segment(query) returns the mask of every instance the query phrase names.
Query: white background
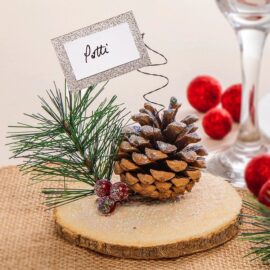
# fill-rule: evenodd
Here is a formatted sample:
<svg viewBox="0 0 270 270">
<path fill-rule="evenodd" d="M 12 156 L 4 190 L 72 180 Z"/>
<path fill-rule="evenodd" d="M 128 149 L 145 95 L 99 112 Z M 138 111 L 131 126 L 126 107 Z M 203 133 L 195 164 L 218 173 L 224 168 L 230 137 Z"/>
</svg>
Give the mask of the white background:
<svg viewBox="0 0 270 270">
<path fill-rule="evenodd" d="M 6 141 L 7 125 L 20 121 L 23 112 L 39 112 L 38 94 L 44 96 L 45 90 L 53 86 L 54 79 L 61 88 L 63 84 L 63 75 L 52 45 L 50 39 L 69 32 L 128 11 L 133 10 L 141 31 L 146 33 L 145 40 L 149 45 L 165 54 L 169 60 L 169 64 L 165 67 L 156 67 L 151 70 L 168 75 L 171 81 L 169 87 L 160 93 L 152 96 L 157 101 L 164 102 L 174 95 L 186 103 L 185 91 L 188 83 L 197 74 L 210 74 L 218 78 L 225 87 L 240 80 L 239 59 L 238 47 L 234 33 L 217 8 L 214 0 L 101 0 L 97 1 L 89 0 L 17 0 L 7 1 L 1 0 L 0 25 L 0 165 L 18 162 L 8 160 L 9 152 L 5 145 Z M 159 79 L 143 76 L 135 71 L 111 81 L 103 97 L 107 95 L 118 94 L 120 102 L 125 102 L 129 110 L 136 112 L 143 102 L 142 94 L 151 89 L 160 85 Z M 270 43 L 268 41 L 264 57 L 261 88 L 265 92 L 270 90 L 269 72 L 270 68 Z M 157 57 L 152 57 L 152 61 L 159 61 Z M 187 103 L 183 106 L 187 109 Z"/>
</svg>

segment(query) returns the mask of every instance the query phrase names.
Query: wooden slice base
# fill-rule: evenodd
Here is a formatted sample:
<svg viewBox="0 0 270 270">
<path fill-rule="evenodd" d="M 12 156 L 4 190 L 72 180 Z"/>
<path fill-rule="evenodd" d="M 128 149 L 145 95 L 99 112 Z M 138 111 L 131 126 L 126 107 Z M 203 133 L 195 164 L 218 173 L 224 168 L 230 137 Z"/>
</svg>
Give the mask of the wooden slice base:
<svg viewBox="0 0 270 270">
<path fill-rule="evenodd" d="M 154 204 L 141 204 L 136 203 L 118 207 L 111 216 L 104 216 L 100 215 L 96 208 L 95 196 L 77 201 L 57 208 L 55 212 L 55 219 L 58 233 L 64 238 L 78 245 L 101 253 L 119 257 L 141 259 L 171 258 L 186 255 L 215 247 L 229 240 L 237 234 L 238 230 L 239 215 L 242 203 L 241 198 L 231 185 L 222 179 L 209 174 L 204 174 L 200 182 L 196 184 L 191 193 L 187 193 L 176 202 L 170 202 Z"/>
</svg>

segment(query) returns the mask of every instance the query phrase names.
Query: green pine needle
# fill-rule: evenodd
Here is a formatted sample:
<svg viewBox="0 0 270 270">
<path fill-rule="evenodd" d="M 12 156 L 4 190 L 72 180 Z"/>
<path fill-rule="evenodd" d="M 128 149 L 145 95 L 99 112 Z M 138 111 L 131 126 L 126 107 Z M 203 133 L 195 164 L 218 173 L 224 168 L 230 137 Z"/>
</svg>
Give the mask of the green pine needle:
<svg viewBox="0 0 270 270">
<path fill-rule="evenodd" d="M 51 188 L 44 189 L 43 192 L 47 197 L 46 204 L 50 207 L 61 205 L 93 194 L 93 186 L 98 179 L 110 179 L 112 175 L 114 161 L 119 144 L 121 140 L 121 131 L 126 124 L 125 119 L 127 115 L 122 105 L 116 104 L 116 95 L 109 100 L 103 100 L 95 110 L 89 112 L 89 108 L 104 89 L 105 85 L 98 92 L 95 86 L 91 86 L 83 92 L 67 93 L 66 86 L 63 95 L 56 85 L 54 90 L 47 91 L 47 99 L 39 97 L 43 113 L 31 114 L 24 114 L 36 124 L 19 123 L 10 127 L 13 130 L 8 137 L 11 141 L 10 148 L 13 154 L 12 158 L 22 158 L 23 162 L 20 166 L 21 171 L 25 173 L 31 173 L 31 179 L 35 182 L 62 182 L 64 187 L 59 189 Z M 90 187 L 86 189 L 75 189 L 65 186 L 70 182 L 82 182 Z"/>
<path fill-rule="evenodd" d="M 242 240 L 249 241 L 253 244 L 250 253 L 247 254 L 247 256 L 254 256 L 253 259 L 260 259 L 264 262 L 269 263 L 270 261 L 270 208 L 269 208 L 258 202 L 256 198 L 249 197 L 249 199 L 244 202 L 244 206 L 247 210 L 252 211 L 254 215 L 243 214 L 243 223 L 251 225 L 251 229 L 242 233 Z"/>
</svg>

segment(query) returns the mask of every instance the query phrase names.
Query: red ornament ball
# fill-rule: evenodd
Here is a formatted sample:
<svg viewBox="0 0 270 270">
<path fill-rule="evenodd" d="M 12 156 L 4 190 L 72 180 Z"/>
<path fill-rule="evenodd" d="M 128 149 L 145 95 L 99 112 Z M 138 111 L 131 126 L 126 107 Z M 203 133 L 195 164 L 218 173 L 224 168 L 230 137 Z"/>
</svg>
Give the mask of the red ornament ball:
<svg viewBox="0 0 270 270">
<path fill-rule="evenodd" d="M 231 115 L 233 119 L 235 122 L 239 122 L 240 120 L 241 104 L 242 88 L 241 84 L 235 84 L 226 89 L 221 98 L 222 107 L 228 111 Z"/>
<path fill-rule="evenodd" d="M 221 99 L 221 94 L 222 90 L 221 86 L 217 80 L 212 77 L 208 76 L 199 76 L 195 78 L 190 82 L 190 83 L 187 90 L 187 97 L 190 104 L 196 109 L 201 112 L 206 112 L 215 107 L 218 105 Z"/>
<path fill-rule="evenodd" d="M 268 181 L 264 183 L 264 184 L 260 190 L 258 200 L 263 204 L 269 207 L 270 207 L 270 178 Z"/>
<path fill-rule="evenodd" d="M 110 194 L 111 184 L 111 182 L 109 180 L 105 179 L 101 179 L 97 181 L 96 180 L 95 189 L 94 187 L 95 191 L 95 192 L 97 196 L 102 197 L 106 196 Z"/>
<path fill-rule="evenodd" d="M 114 183 L 111 187 L 110 193 L 110 197 L 116 202 L 121 201 L 128 199 L 129 193 L 129 189 L 127 185 L 125 183 L 121 182 L 116 182 L 118 183 Z"/>
<path fill-rule="evenodd" d="M 248 189 L 257 197 L 259 194 L 260 190 L 265 183 L 269 178 L 270 180 L 270 155 L 268 154 L 263 154 L 252 159 L 248 164 L 245 171 L 245 178 Z"/>
<path fill-rule="evenodd" d="M 205 133 L 212 138 L 218 140 L 223 138 L 231 131 L 232 127 L 232 118 L 230 114 L 224 109 L 220 108 L 214 108 L 207 112 L 203 118 L 203 122 L 202 123 Z"/>
<path fill-rule="evenodd" d="M 98 209 L 102 214 L 107 215 L 113 212 L 114 211 L 116 206 L 116 202 L 109 196 L 105 196 L 101 198 L 98 198 L 97 202 L 98 204 Z"/>
</svg>

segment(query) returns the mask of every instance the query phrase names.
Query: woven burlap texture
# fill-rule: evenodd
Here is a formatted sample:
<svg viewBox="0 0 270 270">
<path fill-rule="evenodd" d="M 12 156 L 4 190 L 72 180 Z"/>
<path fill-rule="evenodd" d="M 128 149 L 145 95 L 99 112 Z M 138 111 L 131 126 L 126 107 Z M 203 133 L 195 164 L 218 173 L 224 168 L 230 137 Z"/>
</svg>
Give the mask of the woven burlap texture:
<svg viewBox="0 0 270 270">
<path fill-rule="evenodd" d="M 170 270 L 174 269 L 189 270 L 196 269 L 200 270 L 223 269 L 229 270 L 240 269 L 269 269 L 270 266 L 263 265 L 260 261 L 255 261 L 251 262 L 249 258 L 242 258 L 249 250 L 251 244 L 236 239 L 209 251 L 177 259 L 140 261 L 114 258 L 98 254 L 72 245 L 59 237 L 56 233 L 51 211 L 44 211 L 45 207 L 41 203 L 43 199 L 40 193 L 41 185 L 32 185 L 27 175 L 23 176 L 15 166 L 0 168 L 0 188 L 1 192 L 0 201 L 0 269 L 11 269 L 15 270 L 34 269 L 42 270 L 47 269 L 51 270 L 70 269 L 82 270 L 91 269 L 115 269 L 119 270 L 126 269 L 132 270 L 143 269 L 156 270 L 163 269 Z"/>
</svg>

